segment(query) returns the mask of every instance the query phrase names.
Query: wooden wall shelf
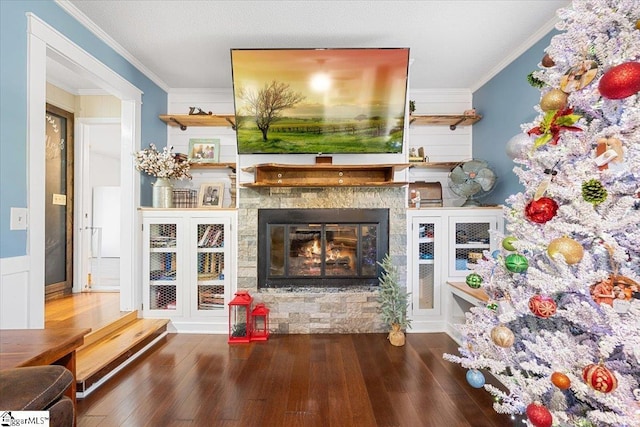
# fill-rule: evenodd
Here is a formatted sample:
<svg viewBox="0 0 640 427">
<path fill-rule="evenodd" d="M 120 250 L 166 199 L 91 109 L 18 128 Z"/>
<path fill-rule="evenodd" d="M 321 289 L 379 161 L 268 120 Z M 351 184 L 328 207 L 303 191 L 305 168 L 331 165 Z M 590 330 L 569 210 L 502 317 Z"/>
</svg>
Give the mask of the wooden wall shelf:
<svg viewBox="0 0 640 427">
<path fill-rule="evenodd" d="M 411 168 L 437 169 L 446 169 L 450 170 L 462 162 L 411 162 L 410 165 Z"/>
<path fill-rule="evenodd" d="M 483 118 L 481 115 L 468 116 L 462 115 L 412 115 L 410 118 L 410 124 L 419 125 L 448 125 L 451 130 L 455 130 L 459 126 L 468 126 L 476 123 Z"/>
<path fill-rule="evenodd" d="M 394 172 L 410 166 L 406 164 L 355 165 L 316 164 L 312 165 L 268 164 L 262 164 L 242 169 L 243 171 L 254 173 L 254 183 L 246 183 L 241 185 L 245 187 L 369 187 L 392 186 L 403 186 L 409 184 L 406 182 L 394 182 Z"/>
<path fill-rule="evenodd" d="M 190 126 L 215 127 L 213 126 L 222 127 L 230 126 L 235 130 L 235 115 L 203 115 L 195 114 L 191 115 L 187 114 L 171 114 L 169 115 L 160 115 L 159 118 L 170 126 L 178 127 L 184 131 Z"/>
<path fill-rule="evenodd" d="M 190 169 L 223 169 L 227 168 L 231 169 L 235 172 L 236 167 L 236 163 L 235 162 L 223 163 L 191 163 L 190 161 Z"/>
</svg>

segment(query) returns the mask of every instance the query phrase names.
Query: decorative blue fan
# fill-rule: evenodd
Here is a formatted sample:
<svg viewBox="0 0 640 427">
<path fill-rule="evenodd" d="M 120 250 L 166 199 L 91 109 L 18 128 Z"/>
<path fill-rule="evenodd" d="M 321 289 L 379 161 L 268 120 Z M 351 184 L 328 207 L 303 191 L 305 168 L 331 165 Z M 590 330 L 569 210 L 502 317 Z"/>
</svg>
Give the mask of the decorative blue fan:
<svg viewBox="0 0 640 427">
<path fill-rule="evenodd" d="M 480 206 L 478 200 L 490 193 L 495 186 L 497 177 L 486 161 L 474 159 L 463 162 L 454 167 L 449 174 L 448 180 L 451 191 L 457 195 L 466 199 L 465 203 L 461 206 Z"/>
</svg>

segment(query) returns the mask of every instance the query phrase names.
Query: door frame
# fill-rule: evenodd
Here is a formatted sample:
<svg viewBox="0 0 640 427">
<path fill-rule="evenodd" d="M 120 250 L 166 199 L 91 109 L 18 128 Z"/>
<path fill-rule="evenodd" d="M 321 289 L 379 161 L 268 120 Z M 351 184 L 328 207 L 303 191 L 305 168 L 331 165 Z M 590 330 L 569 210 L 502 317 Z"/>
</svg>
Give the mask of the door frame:
<svg viewBox="0 0 640 427">
<path fill-rule="evenodd" d="M 57 298 L 71 294 L 73 285 L 74 245 L 74 193 L 75 159 L 74 155 L 75 143 L 75 126 L 74 113 L 63 109 L 52 104 L 46 103 L 45 115 L 50 113 L 63 118 L 66 120 L 66 148 L 65 189 L 64 188 L 66 200 L 65 209 L 65 281 L 45 286 L 45 301 L 53 298 Z M 47 204 L 52 202 L 45 200 L 45 209 Z M 46 169 L 46 158 L 45 161 L 45 175 L 47 174 Z"/>
<path fill-rule="evenodd" d="M 28 165 L 27 180 L 29 222 L 27 244 L 29 267 L 27 320 L 29 328 L 44 328 L 44 177 L 42 173 L 45 164 L 43 143 L 46 96 L 46 58 L 53 59 L 86 78 L 122 101 L 121 114 L 121 159 L 125 159 L 141 148 L 141 133 L 142 91 L 72 42 L 33 13 L 28 13 L 27 98 L 27 159 Z M 125 312 L 137 309 L 141 306 L 141 290 L 139 285 L 141 241 L 137 211 L 140 197 L 140 178 L 132 162 L 122 161 L 121 168 L 121 253 L 120 278 L 121 282 L 120 309 Z"/>
</svg>

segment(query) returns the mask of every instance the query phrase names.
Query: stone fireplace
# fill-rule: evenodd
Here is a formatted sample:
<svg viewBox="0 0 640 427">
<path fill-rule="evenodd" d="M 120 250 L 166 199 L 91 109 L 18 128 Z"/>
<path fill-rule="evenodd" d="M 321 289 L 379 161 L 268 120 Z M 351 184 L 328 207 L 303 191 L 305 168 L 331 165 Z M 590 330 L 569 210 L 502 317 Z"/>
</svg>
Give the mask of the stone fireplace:
<svg viewBox="0 0 640 427">
<path fill-rule="evenodd" d="M 257 302 L 264 302 L 270 309 L 270 325 L 273 333 L 349 333 L 384 332 L 388 328 L 380 321 L 378 298 L 378 266 L 371 267 L 371 258 L 365 255 L 375 240 L 376 262 L 388 252 L 399 269 L 402 281 L 406 276 L 406 224 L 405 211 L 406 189 L 401 187 L 294 187 L 240 188 L 241 195 L 238 210 L 238 290 L 248 290 Z M 289 242 L 288 251 L 276 250 L 279 256 L 259 247 L 259 224 L 265 211 L 278 214 L 278 209 L 293 222 L 286 234 L 294 238 L 294 243 Z M 293 256 L 290 264 L 302 265 L 302 270 L 294 270 L 293 277 L 278 281 L 259 273 L 260 268 L 275 262 L 275 272 L 286 264 L 277 260 L 278 256 L 289 257 L 293 254 L 309 254 L 307 262 L 316 265 L 304 271 L 305 257 Z M 338 220 L 337 216 L 331 215 L 324 221 L 301 220 L 292 214 L 312 210 L 325 214 L 334 209 L 351 213 L 359 211 L 366 216 L 360 220 Z M 384 214 L 382 219 L 372 220 L 369 216 L 374 212 Z M 314 252 L 321 256 L 324 262 L 313 261 Z M 285 229 L 277 227 L 273 229 L 284 237 Z M 309 275 L 315 275 L 317 280 L 305 281 Z M 321 271 L 324 277 L 316 276 Z M 317 228 L 323 221 L 325 226 Z M 385 236 L 379 241 L 380 233 Z"/>
</svg>

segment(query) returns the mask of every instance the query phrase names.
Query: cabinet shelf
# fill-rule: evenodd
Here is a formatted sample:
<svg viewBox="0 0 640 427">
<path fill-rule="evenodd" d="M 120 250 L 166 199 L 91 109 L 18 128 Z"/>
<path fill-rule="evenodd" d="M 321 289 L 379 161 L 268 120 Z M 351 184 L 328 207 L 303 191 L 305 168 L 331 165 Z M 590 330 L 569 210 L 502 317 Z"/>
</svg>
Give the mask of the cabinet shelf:
<svg viewBox="0 0 640 427">
<path fill-rule="evenodd" d="M 235 131 L 235 116 L 228 114 L 217 115 L 211 114 L 204 115 L 196 114 L 169 114 L 165 115 L 160 115 L 159 118 L 164 122 L 173 127 L 178 127 L 184 132 L 189 126 L 212 127 L 224 127 L 231 126 Z"/>
<path fill-rule="evenodd" d="M 254 183 L 246 183 L 241 185 L 245 187 L 368 187 L 391 186 L 403 186 L 409 183 L 393 181 L 395 171 L 408 167 L 408 164 L 351 165 L 318 164 L 312 165 L 272 164 L 262 164 L 242 169 L 246 172 L 254 173 Z"/>
<path fill-rule="evenodd" d="M 476 123 L 482 119 L 482 115 L 474 115 L 411 115 L 410 124 L 417 125 L 448 125 L 451 130 L 455 130 L 459 126 L 468 126 Z"/>
</svg>

